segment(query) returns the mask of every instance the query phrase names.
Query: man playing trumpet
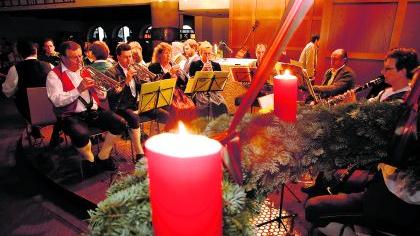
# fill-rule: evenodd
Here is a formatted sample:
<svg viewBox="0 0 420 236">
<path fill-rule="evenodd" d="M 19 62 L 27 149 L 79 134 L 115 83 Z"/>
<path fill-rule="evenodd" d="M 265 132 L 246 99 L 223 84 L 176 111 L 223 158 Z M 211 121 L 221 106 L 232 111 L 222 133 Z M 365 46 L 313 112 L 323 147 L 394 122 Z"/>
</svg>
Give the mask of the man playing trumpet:
<svg viewBox="0 0 420 236">
<path fill-rule="evenodd" d="M 106 111 L 99 107 L 99 99 L 104 99 L 107 93 L 95 87 L 96 85 L 93 79 L 88 77 L 83 78 L 81 73 L 83 56 L 80 45 L 72 41 L 64 41 L 60 47 L 61 63 L 50 72 L 47 77 L 46 87 L 48 96 L 55 108 L 56 115 L 61 122 L 63 130 L 66 135 L 70 136 L 72 143 L 84 158 L 83 167 L 88 172 L 92 172 L 96 169 L 94 163 L 98 163 L 103 169 L 110 170 L 115 170 L 115 165 L 110 157 L 110 153 L 114 144 L 118 137 L 124 130 L 126 126 L 126 121 L 112 111 Z M 96 159 L 91 150 L 91 143 L 89 139 L 89 132 L 88 127 L 93 126 L 109 131 L 106 136 L 104 143 Z"/>
<path fill-rule="evenodd" d="M 108 93 L 108 97 L 110 108 L 113 111 L 124 118 L 128 124 L 130 137 L 132 141 L 134 150 L 136 155 L 136 160 L 140 159 L 145 155 L 140 142 L 141 133 L 139 124 L 140 120 L 139 116 L 135 113 L 138 95 L 139 85 L 135 81 L 133 77 L 136 72 L 129 65 L 133 62 L 132 49 L 129 44 L 122 43 L 117 46 L 116 51 L 118 63 L 109 69 L 106 74 L 110 75 L 114 79 L 124 85 L 121 91 L 111 91 Z"/>
</svg>

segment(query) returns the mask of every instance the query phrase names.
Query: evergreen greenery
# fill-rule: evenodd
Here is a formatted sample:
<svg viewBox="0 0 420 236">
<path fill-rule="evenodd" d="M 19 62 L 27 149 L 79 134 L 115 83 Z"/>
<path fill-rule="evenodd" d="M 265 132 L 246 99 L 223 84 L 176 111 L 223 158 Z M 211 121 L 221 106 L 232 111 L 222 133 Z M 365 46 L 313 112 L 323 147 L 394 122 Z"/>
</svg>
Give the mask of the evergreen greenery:
<svg viewBox="0 0 420 236">
<path fill-rule="evenodd" d="M 259 207 L 269 193 L 277 189 L 282 183 L 296 179 L 311 167 L 313 172 L 322 171 L 328 174 L 335 168 L 344 166 L 355 161 L 364 163 L 385 158 L 396 123 L 402 110 L 399 103 L 372 103 L 370 104 L 353 104 L 337 106 L 330 108 L 320 106 L 299 108 L 297 122 L 293 124 L 282 122 L 272 114 L 254 115 L 246 115 L 238 128 L 238 132 L 241 139 L 242 151 L 242 167 L 244 172 L 245 182 L 243 186 L 239 186 L 233 183 L 228 174 L 224 174 L 223 189 L 223 229 L 224 235 L 254 235 L 253 227 L 250 223 L 250 219 L 258 214 Z M 152 225 L 148 190 L 147 163 L 143 161 L 138 163 L 134 174 L 124 178 L 111 186 L 107 193 L 108 198 L 98 204 L 98 208 L 90 213 L 90 235 L 152 235 Z M 208 123 L 201 120 L 194 122 L 193 131 L 211 136 L 227 129 L 231 120 L 230 116 L 225 115 Z"/>
</svg>

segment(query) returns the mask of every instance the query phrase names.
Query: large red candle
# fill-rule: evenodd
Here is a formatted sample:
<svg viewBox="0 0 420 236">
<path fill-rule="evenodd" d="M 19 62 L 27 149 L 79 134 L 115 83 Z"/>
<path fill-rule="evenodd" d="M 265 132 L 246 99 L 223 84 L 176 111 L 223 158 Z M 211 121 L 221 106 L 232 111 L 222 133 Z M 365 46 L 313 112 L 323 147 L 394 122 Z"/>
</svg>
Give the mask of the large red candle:
<svg viewBox="0 0 420 236">
<path fill-rule="evenodd" d="M 222 168 L 221 155 L 222 145 L 217 141 L 200 135 L 186 134 L 163 133 L 154 136 L 147 140 L 145 145 L 148 164 L 148 170 L 150 181 L 150 194 L 152 214 L 152 222 L 155 235 L 187 236 L 191 235 L 222 235 Z"/>
<path fill-rule="evenodd" d="M 287 69 L 284 74 L 278 75 L 274 77 L 274 111 L 277 116 L 282 120 L 288 122 L 296 122 L 297 104 L 297 77 L 290 74 Z"/>
</svg>

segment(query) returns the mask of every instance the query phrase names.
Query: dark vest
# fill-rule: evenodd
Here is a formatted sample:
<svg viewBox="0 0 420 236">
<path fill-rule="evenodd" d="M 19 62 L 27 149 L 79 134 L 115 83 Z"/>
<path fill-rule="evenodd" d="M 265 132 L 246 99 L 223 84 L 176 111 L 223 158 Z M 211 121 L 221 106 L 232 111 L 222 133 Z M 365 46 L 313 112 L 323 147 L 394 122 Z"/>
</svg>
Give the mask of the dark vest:
<svg viewBox="0 0 420 236">
<path fill-rule="evenodd" d="M 108 100 L 110 109 L 114 111 L 118 110 L 122 110 L 129 109 L 136 110 L 137 108 L 137 98 L 139 89 L 137 83 L 136 86 L 136 95 L 135 97 L 132 95 L 130 87 L 126 84 L 123 89 L 119 94 L 115 93 L 115 91 L 111 90 L 108 93 Z M 109 69 L 106 74 L 110 76 L 115 80 L 119 82 L 125 81 L 126 77 L 124 73 L 123 70 L 119 64 L 117 64 Z"/>
<path fill-rule="evenodd" d="M 24 117 L 26 119 L 30 122 L 30 117 L 28 101 L 27 92 L 27 88 L 40 87 L 46 87 L 46 78 L 48 73 L 51 69 L 50 64 L 40 61 L 36 59 L 28 59 L 30 60 L 25 60 L 17 64 L 16 68 L 18 76 L 18 80 L 16 96 L 16 105 L 19 111 Z"/>
</svg>

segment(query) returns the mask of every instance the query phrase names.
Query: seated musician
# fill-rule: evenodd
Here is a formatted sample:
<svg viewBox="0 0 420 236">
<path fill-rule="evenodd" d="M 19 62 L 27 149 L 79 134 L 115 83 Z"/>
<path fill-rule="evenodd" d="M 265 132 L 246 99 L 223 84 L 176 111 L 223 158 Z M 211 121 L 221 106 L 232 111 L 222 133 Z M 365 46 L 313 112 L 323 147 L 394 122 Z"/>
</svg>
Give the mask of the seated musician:
<svg viewBox="0 0 420 236">
<path fill-rule="evenodd" d="M 343 183 L 342 191 L 346 192 L 345 194 L 316 196 L 322 194 L 322 190 L 327 184 L 322 184 L 320 180 L 317 181 L 317 185 L 309 189 L 310 196 L 305 207 L 306 213 L 306 219 L 318 226 L 324 226 L 332 221 L 347 224 L 373 224 L 374 227 L 382 227 L 387 224 L 399 227 L 411 227 L 420 220 L 420 177 L 407 174 L 404 168 L 397 164 L 381 163 L 377 167 L 376 171 L 373 175 L 364 170 L 358 170 L 351 174 L 347 182 Z M 391 100 L 400 99 L 410 90 L 409 83 L 408 83 L 412 76 L 412 70 L 418 66 L 418 60 L 417 55 L 414 49 L 397 48 L 389 51 L 384 62 L 384 67 L 382 71 L 386 81 L 391 87 L 383 91 L 374 99 L 383 102 Z M 416 140 L 412 140 L 408 145 L 414 149 L 403 153 L 406 155 L 418 155 L 420 144 L 417 136 Z M 348 92 L 349 96 L 355 99 L 354 92 Z M 417 128 L 419 127 L 420 119 L 417 119 Z"/>
<path fill-rule="evenodd" d="M 184 56 L 186 57 L 186 61 L 183 67 L 182 68 L 184 72 L 189 73 L 189 69 L 192 62 L 195 61 L 200 60 L 200 57 L 197 52 L 198 50 L 198 43 L 193 39 L 189 39 L 184 42 L 183 50 L 184 52 Z"/>
<path fill-rule="evenodd" d="M 224 114 L 228 112 L 226 103 L 220 91 L 214 91 L 209 93 L 203 92 L 197 92 L 195 98 L 195 103 L 201 116 L 208 116 L 209 106 L 211 106 L 210 110 L 214 111 L 210 114 L 214 117 Z M 214 62 L 210 60 L 212 53 L 212 46 L 209 42 L 205 41 L 200 44 L 199 49 L 199 54 L 202 60 L 194 61 L 191 63 L 189 72 L 190 76 L 194 76 L 197 71 L 221 71 L 221 67 L 219 63 Z"/>
<path fill-rule="evenodd" d="M 168 110 L 168 117 L 166 123 L 165 129 L 169 130 L 177 126 L 177 122 L 180 120 L 187 123 L 191 121 L 196 118 L 196 109 L 194 104 L 189 97 L 186 96 L 183 91 L 185 88 L 188 81 L 188 77 L 181 69 L 179 65 L 172 65 L 171 61 L 172 49 L 171 45 L 163 42 L 157 45 L 154 50 L 152 57 L 152 61 L 148 68 L 153 73 L 161 75 L 160 79 L 165 79 L 176 78 L 177 80 L 173 98 L 172 103 L 167 110 Z"/>
<path fill-rule="evenodd" d="M 109 48 L 105 42 L 101 41 L 96 41 L 92 43 L 91 49 L 93 61 L 90 65 L 91 66 L 103 73 L 104 73 L 114 65 L 108 60 L 110 52 Z"/>
<path fill-rule="evenodd" d="M 354 87 L 355 81 L 356 76 L 354 72 L 347 64 L 347 52 L 343 49 L 338 49 L 333 51 L 331 55 L 331 68 L 327 70 L 324 76 L 324 79 L 321 85 L 313 85 L 314 92 L 320 94 L 320 98 L 326 98 L 341 94 Z"/>
<path fill-rule="evenodd" d="M 61 63 L 48 73 L 46 87 L 48 96 L 54 105 L 57 116 L 61 120 L 64 133 L 70 136 L 72 143 L 84 158 L 83 165 L 87 172 L 91 173 L 95 171 L 98 163 L 101 168 L 108 170 L 115 170 L 115 165 L 110 157 L 110 153 L 115 142 L 123 132 L 126 126 L 125 121 L 119 116 L 111 111 L 106 111 L 98 106 L 99 99 L 104 99 L 106 96 L 106 92 L 96 88 L 93 79 L 89 78 L 83 78 L 81 74 L 82 62 L 83 59 L 80 45 L 72 41 L 64 41 L 60 47 Z M 98 127 L 104 130 L 108 130 L 105 140 L 96 159 L 91 150 L 91 143 L 89 139 L 89 133 L 88 126 Z"/>
<path fill-rule="evenodd" d="M 133 148 L 136 155 L 136 160 L 138 160 L 145 156 L 140 141 L 141 136 L 140 125 L 139 126 L 140 119 L 138 115 L 135 111 L 137 107 L 138 94 L 139 86 L 134 79 L 133 76 L 136 72 L 128 66 L 133 62 L 131 48 L 129 44 L 123 43 L 117 46 L 116 51 L 118 64 L 109 69 L 106 74 L 110 76 L 117 81 L 124 85 L 121 91 L 110 91 L 108 94 L 108 98 L 110 109 L 125 119 L 129 128 L 129 134 L 133 144 Z"/>
<path fill-rule="evenodd" d="M 142 52 L 142 48 L 139 42 L 135 41 L 131 41 L 129 44 L 132 50 L 133 59 L 134 63 L 137 63 L 141 64 L 146 65 L 146 64 L 143 58 Z"/>
</svg>

